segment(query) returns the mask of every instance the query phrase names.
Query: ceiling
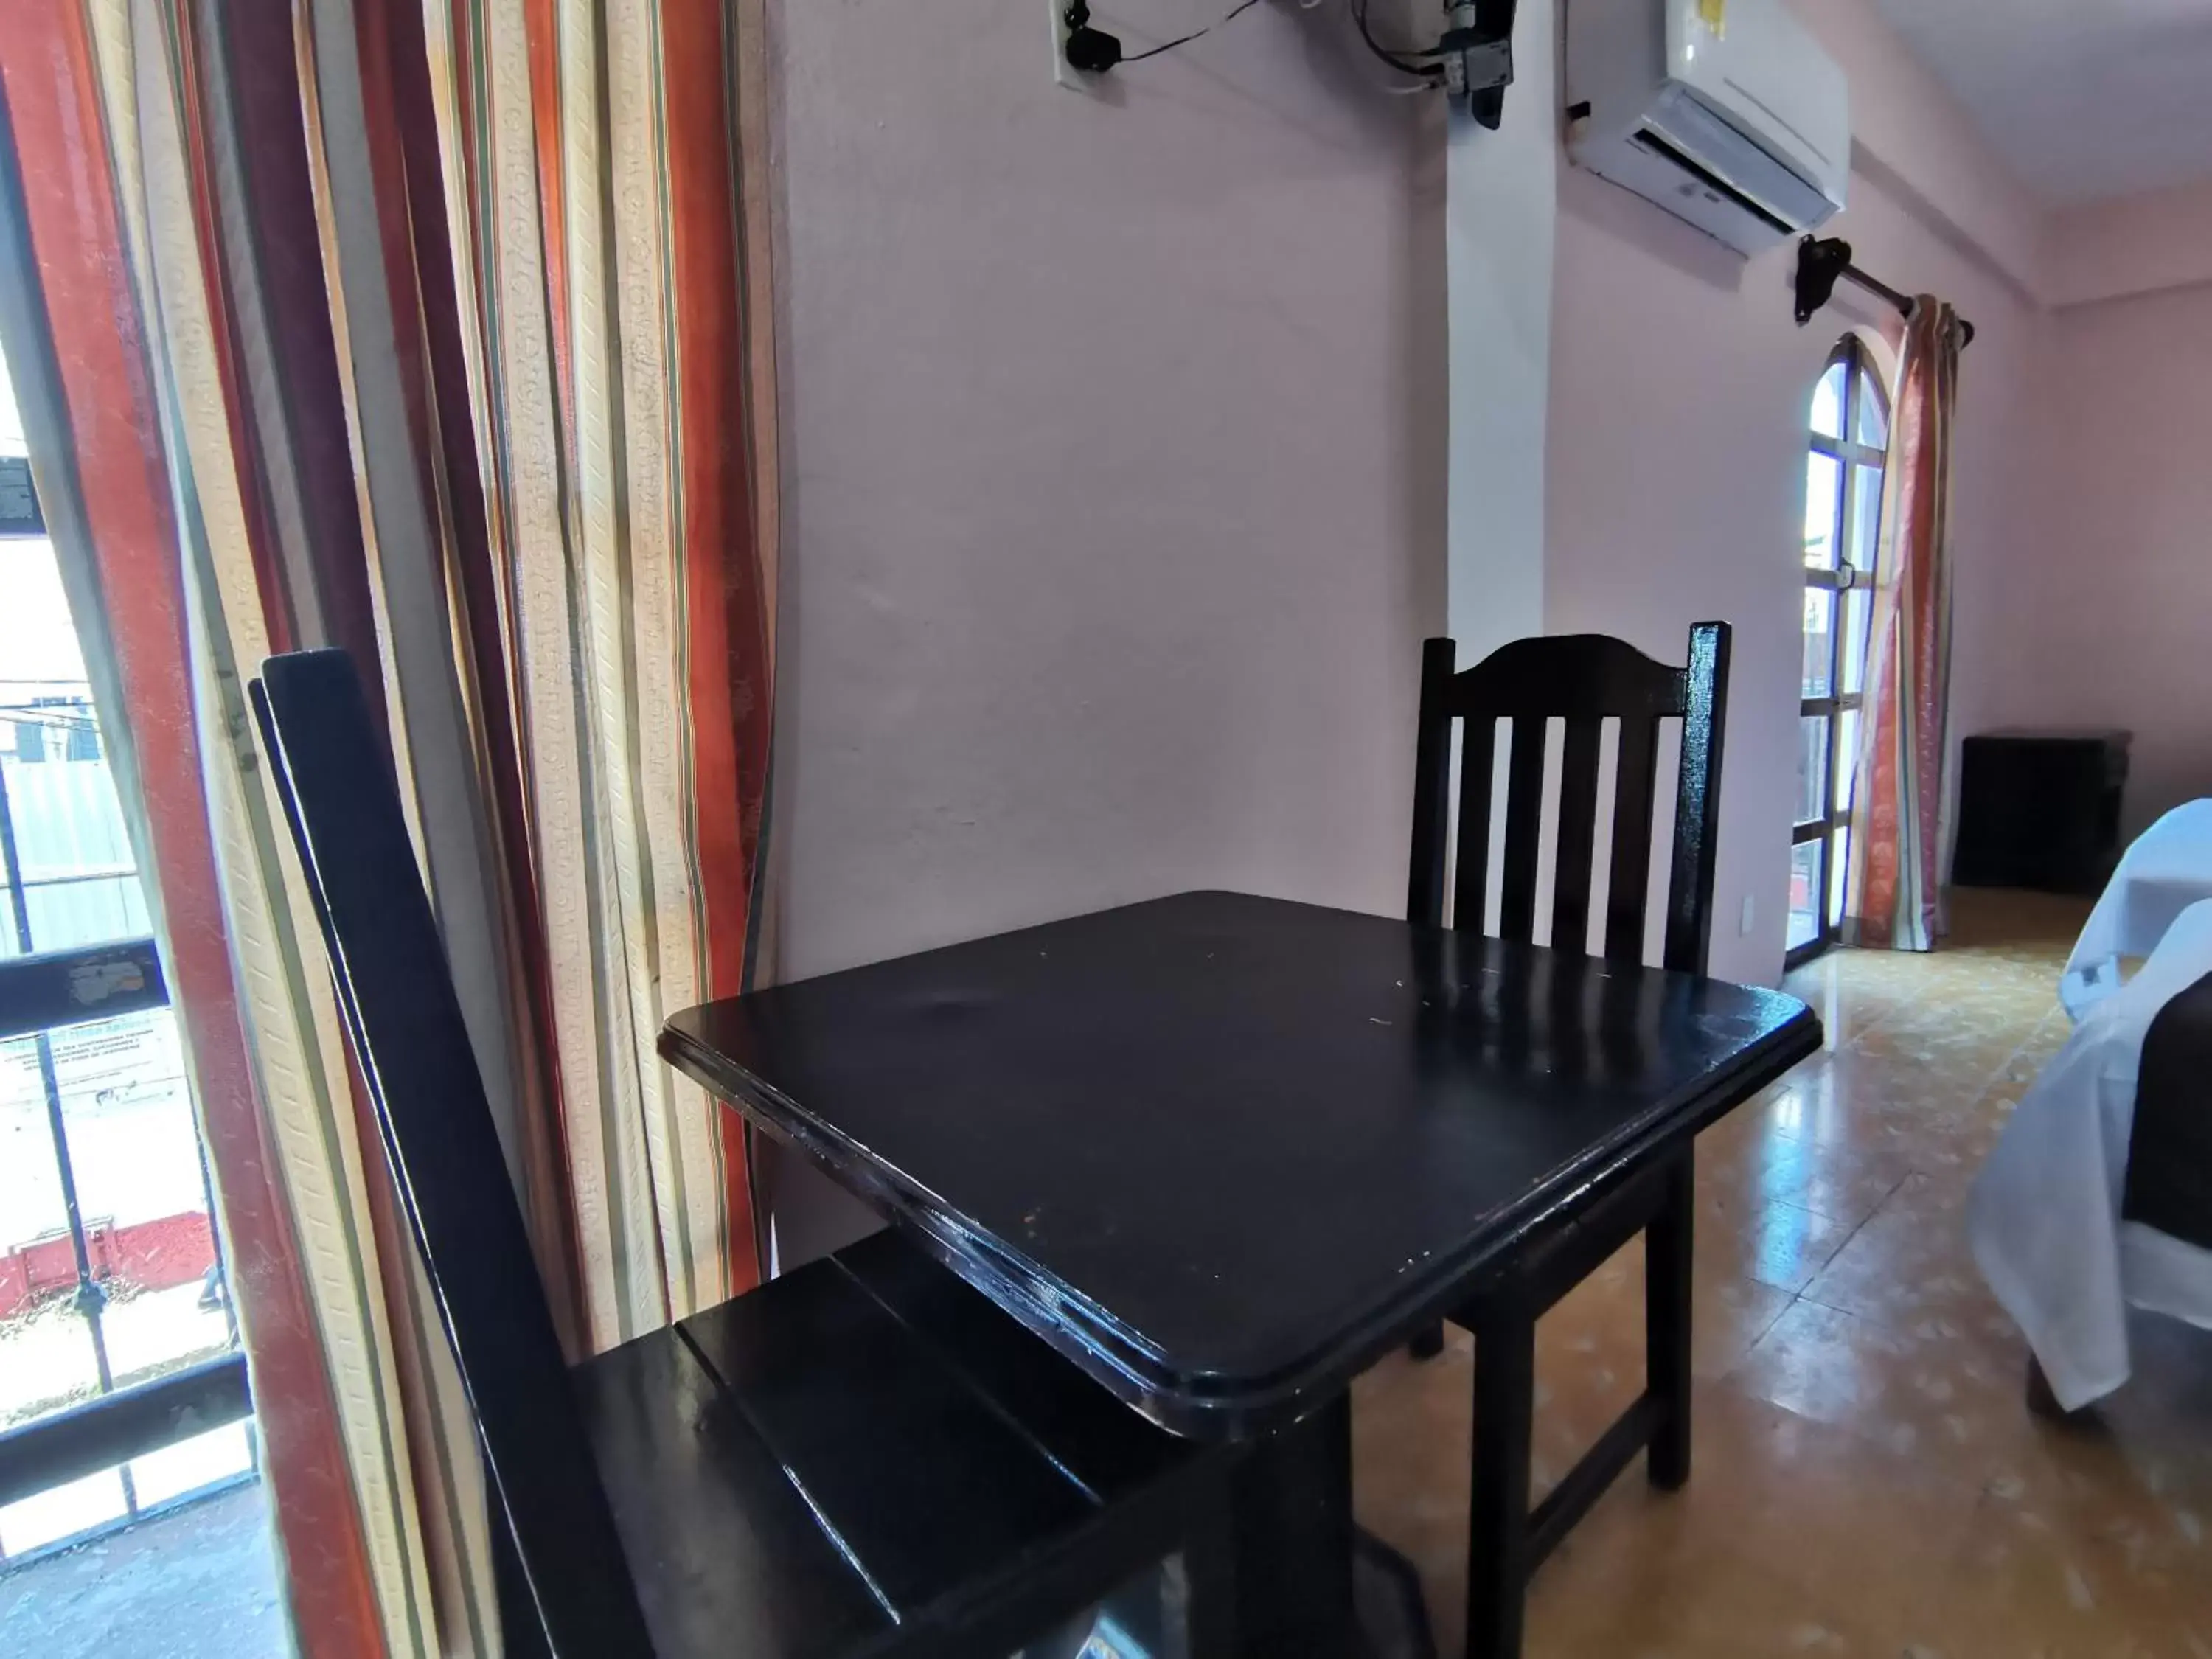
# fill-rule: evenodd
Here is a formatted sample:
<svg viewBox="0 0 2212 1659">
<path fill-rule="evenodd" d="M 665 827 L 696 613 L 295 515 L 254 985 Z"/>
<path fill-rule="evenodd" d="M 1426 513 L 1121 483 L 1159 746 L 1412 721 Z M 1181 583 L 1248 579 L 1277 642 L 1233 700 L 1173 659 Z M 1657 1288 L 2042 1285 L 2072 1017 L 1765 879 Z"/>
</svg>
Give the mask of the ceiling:
<svg viewBox="0 0 2212 1659">
<path fill-rule="evenodd" d="M 1874 0 L 1885 19 L 1969 112 L 2025 184 L 2051 201 L 2081 201 L 2212 178 L 2212 0 Z"/>
</svg>

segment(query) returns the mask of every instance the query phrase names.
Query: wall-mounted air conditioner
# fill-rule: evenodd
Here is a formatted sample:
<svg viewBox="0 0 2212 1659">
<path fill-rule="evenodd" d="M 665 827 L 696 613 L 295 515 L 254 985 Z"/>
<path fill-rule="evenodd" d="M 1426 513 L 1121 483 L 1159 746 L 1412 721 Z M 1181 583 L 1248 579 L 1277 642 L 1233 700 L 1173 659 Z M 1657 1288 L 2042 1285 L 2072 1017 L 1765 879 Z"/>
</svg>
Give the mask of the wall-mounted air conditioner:
<svg viewBox="0 0 2212 1659">
<path fill-rule="evenodd" d="M 1843 71 L 1778 0 L 1568 0 L 1565 42 L 1570 160 L 1652 201 L 1734 248 L 1750 253 L 1816 228 L 1844 207 L 1850 156 L 1848 87 Z"/>
</svg>

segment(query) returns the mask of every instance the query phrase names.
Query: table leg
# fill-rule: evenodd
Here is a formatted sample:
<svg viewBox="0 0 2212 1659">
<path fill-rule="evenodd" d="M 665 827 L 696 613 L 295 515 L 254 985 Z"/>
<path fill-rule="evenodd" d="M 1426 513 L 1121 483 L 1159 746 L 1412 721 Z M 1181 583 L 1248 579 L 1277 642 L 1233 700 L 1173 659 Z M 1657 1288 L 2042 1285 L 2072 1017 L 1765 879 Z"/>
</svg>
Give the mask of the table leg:
<svg viewBox="0 0 2212 1659">
<path fill-rule="evenodd" d="M 1322 1659 L 1434 1659 L 1435 1650 L 1415 1570 L 1408 1560 L 1356 1527 L 1352 1516 L 1350 1401 L 1340 1396 L 1310 1417 L 1263 1441 L 1238 1469 L 1232 1494 L 1237 1614 L 1240 1648 L 1246 1659 L 1280 1659 L 1288 1654 Z"/>
<path fill-rule="evenodd" d="M 1233 1493 L 1238 1629 L 1243 1652 L 1251 1659 L 1273 1659 L 1284 1654 L 1354 1656 L 1353 1544 L 1349 1398 L 1343 1395 L 1261 1443 L 1237 1472 Z"/>
<path fill-rule="evenodd" d="M 1679 1490 L 1687 1480 L 1691 1468 L 1692 1369 L 1693 1231 L 1696 1202 L 1692 1163 L 1685 1156 L 1664 1174 L 1665 1194 L 1659 1212 L 1646 1231 L 1647 1389 L 1663 1411 L 1648 1452 L 1648 1474 L 1652 1485 L 1667 1491 Z"/>
<path fill-rule="evenodd" d="M 1509 1296 L 1485 1311 L 1476 1328 L 1474 1455 L 1468 1586 L 1467 1651 L 1470 1659 L 1520 1659 L 1529 1559 L 1529 1492 L 1534 1389 L 1534 1317 L 1518 1295 Z"/>
</svg>

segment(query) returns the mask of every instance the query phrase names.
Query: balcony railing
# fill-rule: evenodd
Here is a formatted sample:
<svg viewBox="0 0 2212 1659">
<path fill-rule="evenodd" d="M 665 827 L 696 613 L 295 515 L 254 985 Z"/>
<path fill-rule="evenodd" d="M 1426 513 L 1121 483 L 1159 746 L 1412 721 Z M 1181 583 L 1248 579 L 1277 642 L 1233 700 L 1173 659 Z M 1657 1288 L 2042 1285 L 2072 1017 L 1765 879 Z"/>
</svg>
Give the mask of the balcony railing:
<svg viewBox="0 0 2212 1659">
<path fill-rule="evenodd" d="M 137 938 L 39 951 L 40 911 L 54 922 L 73 883 L 99 913 L 143 916 L 134 870 L 95 859 L 68 871 L 26 874 L 9 799 L 9 768 L 0 767 L 0 866 L 7 901 L 0 932 L 0 1041 L 43 1103 L 43 1149 L 22 1135 L 6 1149 L 18 1213 L 0 1218 L 24 1225 L 21 1208 L 43 1208 L 58 1188 L 61 1225 L 0 1247 L 0 1348 L 16 1347 L 0 1411 L 0 1510 L 112 1469 L 120 1486 L 120 1508 L 104 1498 L 67 1511 L 90 1516 L 93 1528 L 128 1523 L 171 1493 L 205 1486 L 190 1470 L 167 1472 L 149 1506 L 133 1474 L 134 1462 L 250 1418 L 252 1404 L 200 1149 L 188 1118 L 139 1143 L 137 1123 L 101 1124 L 101 1179 L 111 1190 L 155 1191 L 154 1214 L 88 1212 L 64 1083 L 96 1072 L 110 1086 L 91 1090 L 94 1113 L 128 1097 L 161 1034 L 144 1028 L 143 1017 L 167 1009 L 169 995 L 153 939 Z M 173 1301 L 199 1280 L 197 1307 L 118 1346 L 110 1325 L 118 1291 L 167 1292 Z M 31 1325 L 58 1317 L 81 1319 L 92 1363 L 86 1376 L 70 1342 L 51 1364 Z M 33 1529 L 33 1549 L 58 1540 L 51 1521 Z M 61 1533 L 81 1537 L 87 1528 L 64 1518 Z M 46 1187 L 38 1158 L 50 1158 L 53 1190 Z M 0 1563 L 9 1559 L 9 1540 L 0 1528 Z M 52 929 L 83 938 L 82 927 Z"/>
</svg>

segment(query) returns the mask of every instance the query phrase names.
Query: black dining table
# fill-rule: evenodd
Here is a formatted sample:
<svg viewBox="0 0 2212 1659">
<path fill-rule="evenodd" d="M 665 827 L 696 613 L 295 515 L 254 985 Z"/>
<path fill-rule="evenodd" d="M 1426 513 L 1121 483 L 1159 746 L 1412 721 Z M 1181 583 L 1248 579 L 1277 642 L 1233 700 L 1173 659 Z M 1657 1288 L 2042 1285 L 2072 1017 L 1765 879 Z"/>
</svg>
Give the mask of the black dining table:
<svg viewBox="0 0 2212 1659">
<path fill-rule="evenodd" d="M 1251 1654 L 1358 1653 L 1348 1391 L 1352 1379 L 1474 1294 L 1820 1046 L 1820 1024 L 1785 994 L 1364 915 L 1229 892 L 1193 892 L 1115 908 L 756 992 L 678 1012 L 663 1028 L 662 1055 L 903 1227 L 943 1264 L 1131 1407 L 1176 1435 L 1251 1442 L 1234 1498 L 1238 1616 Z"/>
</svg>

